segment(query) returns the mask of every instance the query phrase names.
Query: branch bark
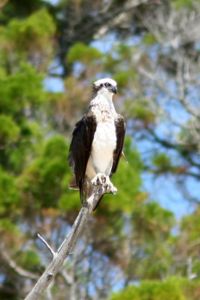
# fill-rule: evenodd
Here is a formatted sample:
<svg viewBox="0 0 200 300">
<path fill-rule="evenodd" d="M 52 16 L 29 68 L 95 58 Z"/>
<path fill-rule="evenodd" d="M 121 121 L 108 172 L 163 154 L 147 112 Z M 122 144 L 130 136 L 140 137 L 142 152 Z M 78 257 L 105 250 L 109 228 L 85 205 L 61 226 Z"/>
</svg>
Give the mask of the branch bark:
<svg viewBox="0 0 200 300">
<path fill-rule="evenodd" d="M 1 249 L 1 255 L 3 259 L 4 259 L 11 269 L 12 269 L 19 275 L 23 277 L 29 278 L 32 279 L 37 279 L 37 275 L 29 271 L 28 271 L 17 265 L 17 263 L 11 258 L 6 250 L 1 248 L 0 251 Z"/>
<path fill-rule="evenodd" d="M 44 238 L 39 237 L 47 247 L 50 251 L 53 256 L 52 260 L 44 272 L 38 280 L 33 288 L 30 292 L 26 297 L 25 300 L 39 300 L 43 295 L 47 288 L 53 280 L 58 272 L 59 272 L 64 262 L 68 256 L 73 250 L 80 235 L 83 228 L 87 221 L 89 216 L 97 204 L 102 195 L 106 193 L 113 193 L 112 186 L 109 186 L 104 183 L 94 187 L 91 196 L 84 202 L 82 207 L 73 225 L 70 233 L 66 237 L 56 252 L 53 251 L 49 245 L 48 246 Z"/>
</svg>

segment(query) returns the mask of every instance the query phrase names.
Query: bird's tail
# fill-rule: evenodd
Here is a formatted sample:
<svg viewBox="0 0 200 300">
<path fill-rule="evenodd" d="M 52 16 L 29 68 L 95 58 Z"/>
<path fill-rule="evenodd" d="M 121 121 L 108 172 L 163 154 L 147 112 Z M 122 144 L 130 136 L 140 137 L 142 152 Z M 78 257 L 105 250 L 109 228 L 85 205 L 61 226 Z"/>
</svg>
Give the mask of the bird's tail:
<svg viewBox="0 0 200 300">
<path fill-rule="evenodd" d="M 79 190 L 79 186 L 77 185 L 75 177 L 74 176 L 70 182 L 68 188 L 69 186 L 69 189 L 75 190 Z"/>
</svg>

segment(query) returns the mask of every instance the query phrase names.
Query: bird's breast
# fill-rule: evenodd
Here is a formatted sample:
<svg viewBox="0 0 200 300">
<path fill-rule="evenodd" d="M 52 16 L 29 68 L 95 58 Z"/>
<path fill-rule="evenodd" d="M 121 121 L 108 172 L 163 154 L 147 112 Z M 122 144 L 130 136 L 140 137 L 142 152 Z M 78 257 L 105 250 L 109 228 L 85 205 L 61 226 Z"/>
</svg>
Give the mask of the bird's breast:
<svg viewBox="0 0 200 300">
<path fill-rule="evenodd" d="M 114 149 L 115 151 L 116 143 L 116 133 L 114 121 L 109 121 L 111 122 L 102 122 L 98 123 L 94 137 L 92 146 L 92 150 L 97 151 L 105 151 L 105 153 L 109 152 L 113 153 Z"/>
<path fill-rule="evenodd" d="M 106 175 L 106 176 L 110 176 L 111 171 L 113 163 L 113 153 L 116 148 L 117 141 L 115 125 L 116 112 L 113 105 L 110 100 L 103 97 L 98 97 L 94 99 L 94 100 L 91 106 L 91 111 L 94 115 L 96 119 L 96 124 L 97 124 L 93 139 L 90 156 L 87 165 L 86 170 L 86 174 L 88 178 L 92 179 L 98 173 L 102 173 Z"/>
<path fill-rule="evenodd" d="M 110 175 L 111 170 L 113 162 L 113 153 L 116 147 L 116 133 L 115 129 L 114 120 L 112 122 L 111 120 L 108 122 L 98 122 L 92 145 L 91 154 L 88 163 L 86 173 L 87 174 L 89 178 L 91 178 L 98 173 L 103 173 L 107 175 Z"/>
</svg>

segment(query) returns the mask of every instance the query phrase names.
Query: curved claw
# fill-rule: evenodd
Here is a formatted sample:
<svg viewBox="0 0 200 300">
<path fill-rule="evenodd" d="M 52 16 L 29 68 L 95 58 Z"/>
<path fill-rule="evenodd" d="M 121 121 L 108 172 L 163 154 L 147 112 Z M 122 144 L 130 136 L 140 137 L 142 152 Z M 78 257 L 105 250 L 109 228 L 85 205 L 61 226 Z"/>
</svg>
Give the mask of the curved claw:
<svg viewBox="0 0 200 300">
<path fill-rule="evenodd" d="M 114 185 L 112 185 L 111 192 L 112 194 L 116 194 L 118 190 L 117 189 Z"/>
<path fill-rule="evenodd" d="M 92 185 L 96 186 L 101 185 L 103 185 L 106 193 L 107 190 L 108 194 L 110 191 L 112 194 L 116 194 L 117 193 L 117 189 L 112 183 L 110 180 L 109 176 L 104 175 L 106 174 L 98 173 L 91 181 Z"/>
<path fill-rule="evenodd" d="M 106 175 L 102 174 L 103 173 L 98 173 L 91 181 L 92 185 L 97 186 L 97 185 L 101 185 L 105 183 L 106 183 Z"/>
</svg>

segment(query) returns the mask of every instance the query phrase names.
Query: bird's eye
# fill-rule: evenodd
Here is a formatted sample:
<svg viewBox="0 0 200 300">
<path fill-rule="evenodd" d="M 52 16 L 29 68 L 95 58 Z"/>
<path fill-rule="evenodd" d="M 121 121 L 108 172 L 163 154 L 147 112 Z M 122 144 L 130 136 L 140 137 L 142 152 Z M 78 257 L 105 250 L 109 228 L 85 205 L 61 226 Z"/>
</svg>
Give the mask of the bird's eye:
<svg viewBox="0 0 200 300">
<path fill-rule="evenodd" d="M 106 88 L 107 87 L 111 87 L 111 84 L 109 83 L 105 83 Z"/>
<path fill-rule="evenodd" d="M 100 87 L 104 86 L 102 85 L 104 84 L 100 84 Z"/>
</svg>

